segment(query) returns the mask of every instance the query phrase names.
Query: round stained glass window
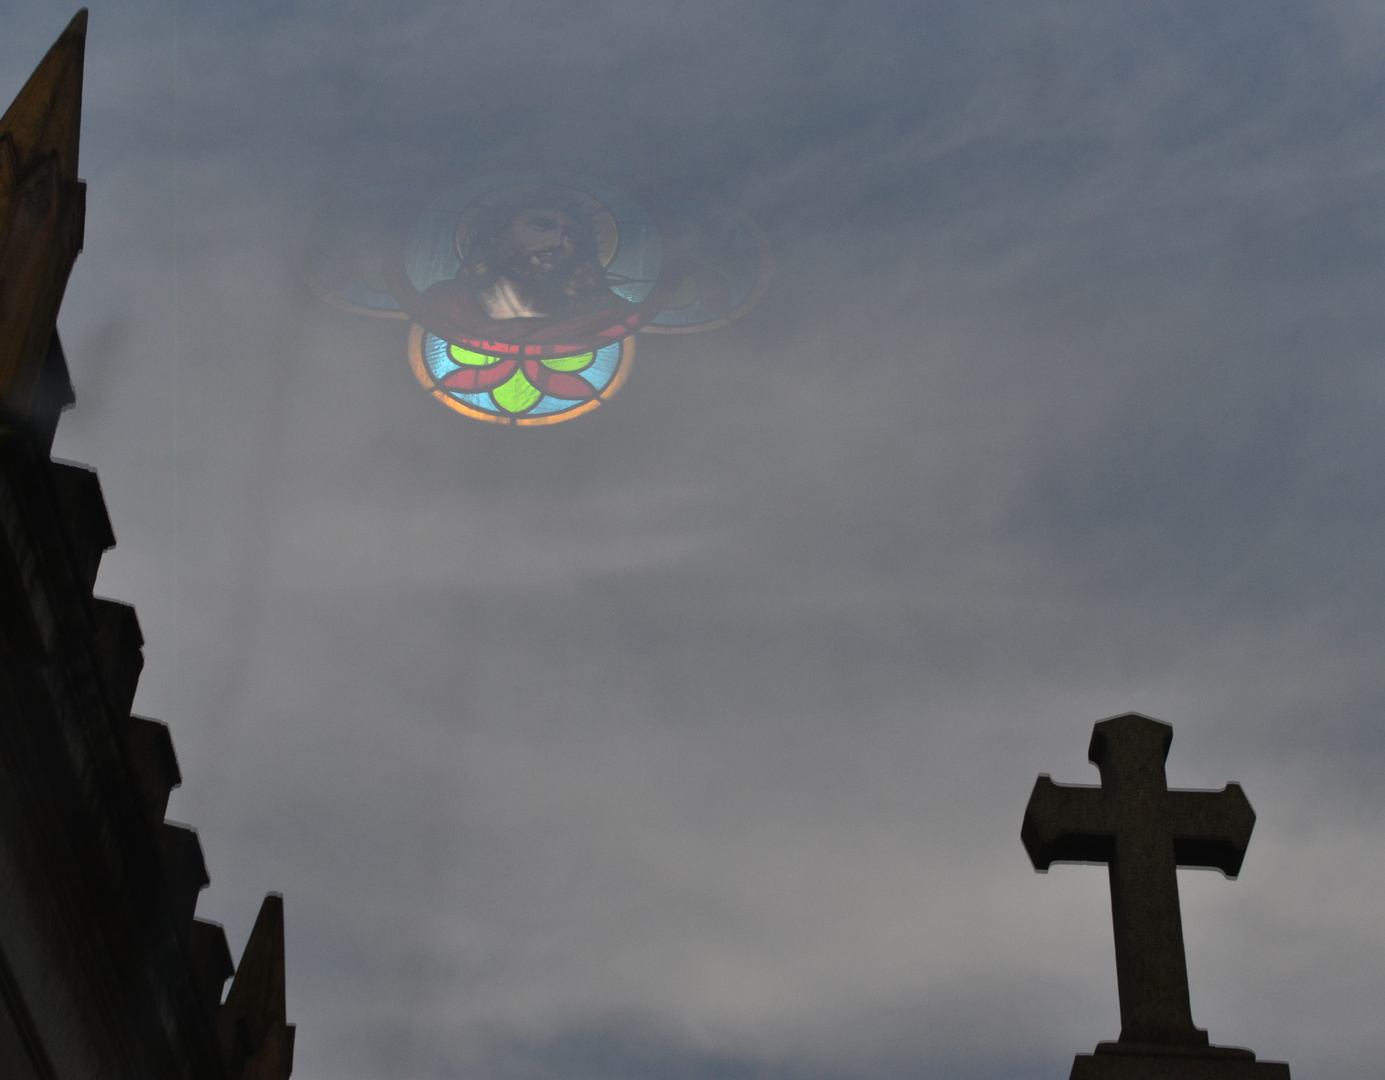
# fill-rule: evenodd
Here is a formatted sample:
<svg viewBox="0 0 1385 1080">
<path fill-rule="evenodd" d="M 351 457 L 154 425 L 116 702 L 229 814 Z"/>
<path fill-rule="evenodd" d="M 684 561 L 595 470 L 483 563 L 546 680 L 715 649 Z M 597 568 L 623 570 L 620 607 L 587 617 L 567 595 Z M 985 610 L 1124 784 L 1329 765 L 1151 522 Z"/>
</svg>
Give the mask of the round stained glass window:
<svg viewBox="0 0 1385 1080">
<path fill-rule="evenodd" d="M 593 410 L 616 393 L 627 376 L 635 352 L 633 336 L 584 351 L 561 356 L 528 355 L 522 346 L 502 346 L 484 351 L 470 346 L 451 343 L 416 324 L 412 328 L 409 341 L 410 362 L 417 378 L 440 402 L 466 415 L 494 422 L 527 426 L 558 423 Z"/>
</svg>

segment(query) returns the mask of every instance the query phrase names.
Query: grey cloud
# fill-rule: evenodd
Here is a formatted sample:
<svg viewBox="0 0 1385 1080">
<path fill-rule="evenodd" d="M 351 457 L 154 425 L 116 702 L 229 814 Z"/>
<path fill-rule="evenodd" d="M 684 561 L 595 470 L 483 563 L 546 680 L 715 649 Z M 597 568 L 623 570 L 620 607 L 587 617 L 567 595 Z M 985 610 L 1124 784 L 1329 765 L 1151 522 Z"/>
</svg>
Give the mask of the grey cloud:
<svg viewBox="0 0 1385 1080">
<path fill-rule="evenodd" d="M 259 892 L 285 891 L 300 1077 L 975 1076 L 1055 1075 L 1118 1026 L 1104 875 L 1079 867 L 1033 876 L 1017 835 L 1035 773 L 1094 783 L 1083 756 L 1092 720 L 1134 708 L 1175 724 L 1170 781 L 1190 787 L 1242 780 L 1261 818 L 1240 881 L 1183 875 L 1195 1016 L 1217 1039 L 1290 1060 L 1299 1075 L 1354 1077 L 1381 1055 L 1381 752 L 1381 260 L 1379 12 L 1347 3 L 1038 5 L 609 4 L 127 6 L 92 18 L 84 171 L 92 187 L 88 240 L 61 319 L 80 398 L 57 452 L 99 467 L 121 545 L 107 557 L 100 590 L 137 604 L 148 642 L 138 708 L 171 721 L 186 779 L 174 812 L 200 827 L 214 883 L 200 906 L 242 942 Z M 578 163 L 623 151 L 632 130 L 646 142 L 654 178 L 741 200 L 771 233 L 780 274 L 754 313 L 720 333 L 643 341 L 629 385 L 592 416 L 549 430 L 499 432 L 443 411 L 412 383 L 400 325 L 354 319 L 303 296 L 293 250 L 318 195 L 338 180 L 372 181 L 415 201 L 472 161 L 531 141 Z M 9 6 L 0 69 L 16 87 L 63 19 L 39 3 Z M 99 372 L 114 317 L 127 327 L 120 364 Z"/>
</svg>

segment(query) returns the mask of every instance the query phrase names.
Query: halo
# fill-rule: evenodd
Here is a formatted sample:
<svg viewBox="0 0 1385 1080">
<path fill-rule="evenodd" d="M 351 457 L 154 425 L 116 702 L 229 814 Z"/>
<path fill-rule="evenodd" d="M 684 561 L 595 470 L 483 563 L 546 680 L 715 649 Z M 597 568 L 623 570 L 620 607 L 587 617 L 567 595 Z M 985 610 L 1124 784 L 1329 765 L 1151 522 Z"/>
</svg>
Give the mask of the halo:
<svg viewBox="0 0 1385 1080">
<path fill-rule="evenodd" d="M 481 349 L 552 358 L 571 355 L 622 340 L 661 309 L 681 278 L 674 222 L 657 201 L 649 205 L 607 183 L 590 177 L 565 177 L 528 172 L 476 178 L 452 188 L 430 201 L 400 234 L 387 262 L 386 273 L 394 300 L 416 321 L 441 338 Z M 456 241 L 459 227 L 465 231 L 490 200 L 547 190 L 549 198 L 571 203 L 574 214 L 591 211 L 598 266 L 604 268 L 610 301 L 596 301 L 589 311 L 532 318 L 497 320 L 472 315 L 465 305 L 454 312 L 424 295 L 438 282 L 455 280 L 462 264 Z"/>
<path fill-rule="evenodd" d="M 485 204 L 493 198 L 529 194 L 540 195 L 546 192 L 558 191 L 569 197 L 586 212 L 593 225 L 599 261 L 604 269 L 608 267 L 614 258 L 620 239 L 619 227 L 613 214 L 599 201 L 586 193 L 566 185 L 525 183 L 493 188 L 474 199 L 459 214 L 453 233 L 453 249 L 460 250 L 462 241 L 472 222 Z"/>
</svg>

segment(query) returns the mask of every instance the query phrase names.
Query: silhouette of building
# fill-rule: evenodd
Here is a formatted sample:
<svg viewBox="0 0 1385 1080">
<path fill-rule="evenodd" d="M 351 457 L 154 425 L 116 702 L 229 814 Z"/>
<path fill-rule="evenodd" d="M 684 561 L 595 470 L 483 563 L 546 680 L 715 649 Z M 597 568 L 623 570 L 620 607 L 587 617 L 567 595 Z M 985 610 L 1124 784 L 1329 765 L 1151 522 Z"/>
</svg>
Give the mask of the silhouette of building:
<svg viewBox="0 0 1385 1080">
<path fill-rule="evenodd" d="M 86 189 L 77 177 L 86 11 L 71 22 L 0 121 L 0 1076 L 8 1080 L 203 1080 L 285 1080 L 291 1073 L 294 1028 L 285 1019 L 282 899 L 267 896 L 237 972 L 221 926 L 194 918 L 198 892 L 209 882 L 196 832 L 164 820 L 169 792 L 181 780 L 167 726 L 130 713 L 142 662 L 140 630 L 133 607 L 91 595 L 100 558 L 115 543 L 96 473 L 49 458 L 58 416 L 74 399 L 55 322 L 68 277 L 83 240 Z"/>
</svg>

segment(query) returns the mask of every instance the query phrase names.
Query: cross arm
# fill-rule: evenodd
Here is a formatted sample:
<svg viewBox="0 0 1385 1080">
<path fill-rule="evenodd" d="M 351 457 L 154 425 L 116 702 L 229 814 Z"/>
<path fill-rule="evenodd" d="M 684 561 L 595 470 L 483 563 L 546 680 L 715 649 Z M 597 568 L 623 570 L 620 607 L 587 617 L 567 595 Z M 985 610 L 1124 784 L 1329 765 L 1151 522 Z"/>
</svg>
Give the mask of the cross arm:
<svg viewBox="0 0 1385 1080">
<path fill-rule="evenodd" d="M 1112 850 L 1113 838 L 1100 788 L 1091 786 L 1055 784 L 1048 775 L 1039 775 L 1024 815 L 1021 838 L 1036 870 L 1045 873 L 1053 862 L 1109 862 Z"/>
<path fill-rule="evenodd" d="M 1179 866 L 1216 868 L 1229 878 L 1235 878 L 1240 870 L 1256 818 L 1254 811 L 1239 784 L 1230 783 L 1221 791 L 1170 790 L 1167 795 L 1176 862 Z"/>
</svg>

